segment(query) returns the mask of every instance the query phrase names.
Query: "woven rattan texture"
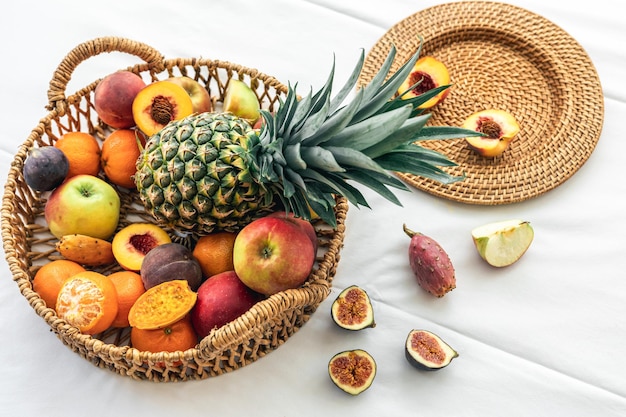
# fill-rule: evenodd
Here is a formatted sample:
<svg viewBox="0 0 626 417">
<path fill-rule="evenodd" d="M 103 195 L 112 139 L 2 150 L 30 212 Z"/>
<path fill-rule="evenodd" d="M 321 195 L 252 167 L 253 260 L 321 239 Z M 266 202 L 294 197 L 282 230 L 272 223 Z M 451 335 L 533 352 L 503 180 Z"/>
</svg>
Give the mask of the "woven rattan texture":
<svg viewBox="0 0 626 417">
<path fill-rule="evenodd" d="M 569 179 L 589 158 L 599 139 L 603 124 L 604 104 L 601 85 L 593 64 L 583 48 L 569 35 L 547 19 L 521 8 L 503 3 L 474 1 L 442 4 L 417 12 L 394 25 L 369 51 L 360 80 L 360 86 L 370 81 L 386 57 L 392 44 L 398 49 L 396 68 L 414 54 L 423 39 L 421 56 L 431 55 L 445 63 L 450 73 L 452 86 L 446 99 L 432 110 L 429 124 L 459 126 L 467 116 L 479 110 L 497 108 L 511 112 L 520 123 L 521 131 L 502 156 L 494 158 L 481 157 L 469 149 L 463 139 L 423 142 L 424 146 L 441 152 L 459 165 L 448 172 L 467 176 L 463 181 L 447 185 L 405 173 L 398 173 L 399 177 L 415 187 L 437 196 L 464 203 L 487 205 L 509 204 L 533 198 L 553 189 Z"/>
<path fill-rule="evenodd" d="M 42 264 L 61 257 L 55 250 L 56 239 L 49 233 L 43 216 L 47 194 L 33 192 L 25 183 L 22 171 L 24 162 L 30 149 L 52 144 L 64 133 L 70 131 L 89 132 L 103 140 L 111 131 L 98 120 L 93 104 L 93 93 L 99 80 L 68 96 L 65 90 L 73 72 L 81 62 L 101 53 L 118 51 L 136 55 L 147 62 L 128 68 L 148 81 L 186 74 L 207 87 L 216 104 L 221 103 L 229 80 L 234 78 L 243 80 L 254 88 L 264 108 L 274 111 L 280 98 L 288 90 L 279 81 L 255 70 L 230 63 L 205 59 L 165 59 L 150 46 L 130 40 L 106 37 L 92 40 L 78 46 L 67 55 L 56 70 L 50 83 L 48 113 L 36 125 L 15 156 L 6 181 L 2 205 L 2 237 L 6 260 L 20 291 L 38 315 L 42 317 L 65 345 L 95 365 L 135 379 L 163 382 L 208 378 L 238 369 L 257 360 L 280 346 L 305 323 L 329 294 L 342 246 L 348 205 L 346 199 L 338 198 L 336 207 L 337 227 L 332 229 L 322 224 L 315 224 L 320 248 L 314 269 L 303 287 L 278 293 L 258 303 L 241 317 L 206 336 L 195 348 L 182 352 L 144 352 L 129 346 L 129 328 L 111 330 L 93 337 L 83 334 L 56 315 L 32 288 L 32 279 Z M 122 203 L 119 228 L 135 221 L 154 222 L 153 218 L 144 213 L 137 193 L 118 188 Z M 96 270 L 107 275 L 120 267 L 104 267 Z M 189 245 L 194 241 L 194 236 L 179 239 L 180 243 Z"/>
</svg>

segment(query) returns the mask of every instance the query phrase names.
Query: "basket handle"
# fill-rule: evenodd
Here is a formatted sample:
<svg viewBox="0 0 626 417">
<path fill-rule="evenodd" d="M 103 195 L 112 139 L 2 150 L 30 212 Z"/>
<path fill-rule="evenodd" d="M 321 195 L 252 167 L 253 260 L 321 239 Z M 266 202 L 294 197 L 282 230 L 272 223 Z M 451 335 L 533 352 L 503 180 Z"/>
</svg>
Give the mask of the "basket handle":
<svg viewBox="0 0 626 417">
<path fill-rule="evenodd" d="M 125 52 L 136 56 L 144 60 L 153 71 L 158 72 L 164 70 L 164 58 L 162 54 L 152 47 L 143 43 L 124 38 L 116 37 L 100 37 L 80 44 L 70 51 L 63 59 L 55 71 L 49 85 L 47 110 L 59 109 L 60 114 L 65 114 L 67 104 L 65 93 L 72 74 L 79 64 L 88 59 L 103 53 L 118 52 Z"/>
</svg>

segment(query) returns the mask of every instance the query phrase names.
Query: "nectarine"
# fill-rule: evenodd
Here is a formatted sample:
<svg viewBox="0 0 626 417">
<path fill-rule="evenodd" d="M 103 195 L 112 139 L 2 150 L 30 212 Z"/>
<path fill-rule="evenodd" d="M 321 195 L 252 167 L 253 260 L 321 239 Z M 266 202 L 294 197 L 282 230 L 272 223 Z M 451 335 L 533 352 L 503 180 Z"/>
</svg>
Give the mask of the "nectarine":
<svg viewBox="0 0 626 417">
<path fill-rule="evenodd" d="M 132 109 L 133 102 L 138 92 L 144 88 L 146 84 L 140 76 L 129 71 L 122 70 L 109 75 L 99 82 L 94 91 L 94 106 L 98 115 L 103 122 L 116 129 L 123 128 L 129 128 L 135 125 Z"/>
<path fill-rule="evenodd" d="M 519 133 L 520 127 L 513 115 L 504 110 L 494 109 L 489 109 L 474 113 L 465 120 L 462 126 L 463 128 L 476 131 L 484 134 L 485 136 L 466 137 L 466 141 L 470 148 L 480 155 L 487 157 L 495 157 L 500 155 L 506 150 L 513 139 Z"/>
<path fill-rule="evenodd" d="M 150 223 L 133 223 L 119 230 L 114 236 L 112 242 L 112 248 L 114 256 L 117 261 L 124 269 L 137 272 L 141 270 L 142 263 L 147 253 L 154 248 L 159 245 L 170 243 L 171 239 L 167 232 L 158 226 Z"/>
<path fill-rule="evenodd" d="M 432 89 L 450 84 L 450 75 L 448 69 L 442 62 L 431 56 L 425 56 L 417 60 L 410 74 L 398 89 L 398 93 L 402 99 L 407 99 L 416 97 Z M 449 89 L 446 89 L 417 107 L 421 109 L 428 109 L 443 101 L 449 93 Z"/>
<path fill-rule="evenodd" d="M 172 121 L 181 119 L 193 113 L 193 103 L 191 98 L 185 89 L 179 85 L 168 81 L 158 81 L 150 84 L 138 92 L 132 105 L 132 110 L 135 123 L 139 129 L 149 136 L 151 136 L 160 130 Z"/>
</svg>

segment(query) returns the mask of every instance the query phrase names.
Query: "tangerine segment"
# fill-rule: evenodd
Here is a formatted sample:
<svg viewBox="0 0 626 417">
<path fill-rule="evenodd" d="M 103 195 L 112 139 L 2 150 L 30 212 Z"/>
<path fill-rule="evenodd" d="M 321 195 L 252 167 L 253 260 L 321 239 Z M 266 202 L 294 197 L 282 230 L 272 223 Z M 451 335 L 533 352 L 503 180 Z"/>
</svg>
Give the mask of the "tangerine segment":
<svg viewBox="0 0 626 417">
<path fill-rule="evenodd" d="M 180 320 L 191 311 L 195 304 L 197 299 L 197 293 L 192 291 L 187 280 L 170 280 L 162 283 L 150 288 L 137 299 L 131 308 L 129 312 L 128 318 L 130 326 L 145 330 L 162 328 Z"/>
<path fill-rule="evenodd" d="M 110 327 L 118 312 L 118 304 L 116 288 L 108 277 L 100 273 L 92 271 L 84 271 L 73 275 L 64 282 L 59 292 L 56 303 L 56 310 L 58 315 L 72 325 L 78 327 L 82 333 L 92 335 L 102 332 Z"/>
</svg>

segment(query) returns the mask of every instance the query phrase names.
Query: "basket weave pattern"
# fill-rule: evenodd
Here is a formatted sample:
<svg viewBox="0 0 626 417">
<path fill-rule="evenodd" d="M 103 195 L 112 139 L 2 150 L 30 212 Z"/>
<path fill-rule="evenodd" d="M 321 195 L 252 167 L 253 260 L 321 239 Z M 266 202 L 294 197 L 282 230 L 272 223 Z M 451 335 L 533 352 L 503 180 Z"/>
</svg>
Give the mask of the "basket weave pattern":
<svg viewBox="0 0 626 417">
<path fill-rule="evenodd" d="M 465 180 L 447 185 L 425 178 L 398 172 L 399 177 L 421 190 L 458 202 L 485 205 L 495 205 L 519 202 L 538 196 L 555 188 L 570 178 L 586 161 L 594 150 L 602 130 L 604 111 L 604 100 L 599 78 L 589 57 L 580 45 L 567 33 L 547 19 L 519 7 L 493 1 L 462 1 L 441 4 L 420 11 L 398 22 L 384 34 L 369 52 L 359 81 L 361 86 L 370 81 L 386 57 L 392 44 L 397 47 L 396 68 L 415 52 L 423 41 L 421 55 L 432 55 L 447 65 L 451 78 L 450 92 L 445 100 L 432 109 L 429 125 L 460 126 L 466 117 L 475 112 L 490 108 L 498 108 L 512 113 L 520 124 L 521 131 L 502 155 L 495 158 L 484 158 L 470 150 L 463 139 L 457 140 L 423 142 L 424 146 L 437 150 L 456 162 L 459 166 L 449 171 L 454 175 L 466 175 Z"/>
<path fill-rule="evenodd" d="M 185 74 L 206 86 L 215 102 L 222 102 L 229 79 L 240 79 L 252 87 L 265 109 L 274 110 L 287 88 L 276 79 L 249 68 L 222 61 L 191 58 L 165 59 L 157 50 L 143 43 L 117 37 L 106 37 L 92 40 L 79 45 L 67 54 L 54 73 L 48 92 L 48 112 L 33 129 L 14 157 L 5 186 L 2 207 L 2 235 L 5 254 L 11 273 L 21 293 L 39 316 L 43 318 L 63 343 L 93 364 L 131 378 L 158 382 L 203 379 L 235 370 L 257 360 L 280 346 L 305 323 L 329 294 L 343 242 L 348 205 L 346 199 L 338 198 L 336 207 L 337 227 L 332 229 L 322 224 L 316 224 L 320 249 L 314 268 L 307 282 L 300 288 L 283 291 L 259 302 L 239 318 L 206 336 L 195 348 L 180 352 L 144 352 L 129 346 L 129 329 L 112 329 L 102 334 L 93 336 L 85 335 L 55 314 L 32 288 L 32 280 L 36 272 L 45 262 L 61 258 L 55 249 L 56 239 L 49 232 L 43 215 L 47 194 L 32 191 L 25 183 L 22 172 L 24 162 L 31 148 L 51 145 L 67 131 L 81 131 L 90 133 L 103 140 L 111 130 L 99 120 L 93 105 L 93 94 L 99 79 L 68 97 L 65 90 L 72 74 L 80 63 L 99 54 L 118 51 L 137 56 L 146 62 L 127 68 L 148 82 Z M 154 222 L 153 218 L 144 212 L 137 193 L 117 188 L 121 199 L 120 228 L 137 221 Z M 105 274 L 113 272 L 120 266 L 93 268 Z M 181 244 L 190 244 L 194 237 L 182 238 Z"/>
</svg>

